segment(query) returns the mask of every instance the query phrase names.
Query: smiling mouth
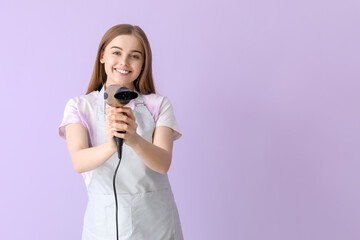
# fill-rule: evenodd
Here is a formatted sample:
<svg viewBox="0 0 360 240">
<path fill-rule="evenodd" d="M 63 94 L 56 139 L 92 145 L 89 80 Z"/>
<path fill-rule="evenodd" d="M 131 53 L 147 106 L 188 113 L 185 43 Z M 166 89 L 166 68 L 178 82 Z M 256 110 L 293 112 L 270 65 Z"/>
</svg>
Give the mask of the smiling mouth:
<svg viewBox="0 0 360 240">
<path fill-rule="evenodd" d="M 122 74 L 127 74 L 131 72 L 131 71 L 124 70 L 115 68 L 116 71 Z"/>
</svg>

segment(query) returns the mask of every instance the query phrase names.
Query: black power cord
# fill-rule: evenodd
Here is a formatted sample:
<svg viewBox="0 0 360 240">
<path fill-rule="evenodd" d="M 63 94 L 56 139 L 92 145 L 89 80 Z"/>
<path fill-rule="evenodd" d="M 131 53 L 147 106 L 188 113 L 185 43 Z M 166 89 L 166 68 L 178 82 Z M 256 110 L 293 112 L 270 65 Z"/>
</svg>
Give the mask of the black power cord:
<svg viewBox="0 0 360 240">
<path fill-rule="evenodd" d="M 116 85 L 111 85 L 106 88 L 106 90 L 104 94 L 104 98 L 109 105 L 117 107 L 121 107 L 127 104 L 133 99 L 137 98 L 138 94 L 135 92 L 130 91 L 128 88 L 124 87 L 120 87 Z M 116 176 L 119 166 L 121 162 L 122 155 L 122 151 L 123 139 L 121 138 L 115 137 L 117 148 L 119 161 L 114 174 L 113 181 L 113 186 L 115 199 L 116 211 L 116 239 L 118 240 L 119 233 L 118 224 L 118 205 L 116 189 Z M 118 131 L 118 133 L 124 133 L 122 134 L 126 133 L 122 131 Z M 104 112 L 105 110 L 105 104 L 104 106 Z M 114 99 L 116 100 L 114 104 Z"/>
<path fill-rule="evenodd" d="M 116 213 L 116 238 L 117 240 L 119 239 L 118 236 L 119 236 L 118 231 L 119 233 L 118 226 L 118 205 L 116 189 L 116 182 L 115 184 L 116 176 L 117 172 L 121 162 L 122 155 L 122 151 L 123 139 L 121 138 L 115 137 L 116 142 L 118 151 L 118 155 L 119 161 L 114 174 L 113 181 L 113 187 L 115 199 Z M 126 133 L 121 131 L 120 131 L 117 133 Z"/>
</svg>

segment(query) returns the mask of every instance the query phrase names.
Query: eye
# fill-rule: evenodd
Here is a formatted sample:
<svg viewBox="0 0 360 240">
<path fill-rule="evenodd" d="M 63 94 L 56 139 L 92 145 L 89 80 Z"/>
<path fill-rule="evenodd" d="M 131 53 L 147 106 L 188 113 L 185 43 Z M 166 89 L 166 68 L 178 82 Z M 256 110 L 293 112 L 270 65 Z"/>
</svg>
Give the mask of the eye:
<svg viewBox="0 0 360 240">
<path fill-rule="evenodd" d="M 112 53 L 115 55 L 119 55 L 121 53 L 117 51 Z"/>
<path fill-rule="evenodd" d="M 141 58 L 137 55 L 132 55 L 133 58 L 137 59 Z"/>
</svg>

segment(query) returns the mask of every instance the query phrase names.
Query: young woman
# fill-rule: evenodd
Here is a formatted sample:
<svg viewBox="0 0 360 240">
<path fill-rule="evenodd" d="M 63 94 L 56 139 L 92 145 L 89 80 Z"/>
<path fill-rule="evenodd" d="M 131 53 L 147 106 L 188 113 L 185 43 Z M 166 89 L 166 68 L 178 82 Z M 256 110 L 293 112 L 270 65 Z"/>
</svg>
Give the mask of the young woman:
<svg viewBox="0 0 360 240">
<path fill-rule="evenodd" d="M 63 120 L 59 128 L 59 135 L 66 139 L 70 155 L 76 172 L 82 173 L 88 190 L 88 203 L 84 218 L 83 235 L 82 239 L 109 239 L 113 240 L 117 238 L 116 233 L 115 201 L 113 187 L 113 179 L 118 160 L 117 149 L 114 136 L 124 139 L 122 159 L 116 178 L 116 187 L 118 206 L 118 238 L 123 239 L 183 239 L 180 221 L 178 213 L 167 174 L 171 163 L 173 142 L 181 136 L 170 101 L 165 97 L 156 94 L 152 76 L 152 58 L 150 46 L 146 36 L 140 27 L 126 24 L 120 24 L 109 29 L 102 38 L 98 50 L 93 72 L 86 95 L 73 98 L 68 101 L 65 108 Z M 138 93 L 138 97 L 121 108 L 109 107 L 104 99 L 104 90 L 111 85 L 116 85 L 127 88 Z M 121 135 L 118 131 L 126 132 Z"/>
</svg>

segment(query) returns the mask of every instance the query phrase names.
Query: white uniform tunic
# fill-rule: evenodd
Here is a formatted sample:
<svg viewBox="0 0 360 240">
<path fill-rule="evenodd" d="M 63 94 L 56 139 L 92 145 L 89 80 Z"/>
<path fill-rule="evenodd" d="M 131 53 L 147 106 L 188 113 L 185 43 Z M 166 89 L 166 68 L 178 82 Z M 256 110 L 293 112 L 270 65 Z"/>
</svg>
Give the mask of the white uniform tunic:
<svg viewBox="0 0 360 240">
<path fill-rule="evenodd" d="M 167 174 L 161 174 L 148 168 L 132 149 L 124 143 L 121 163 L 117 173 L 116 182 L 118 206 L 119 239 L 135 239 L 158 240 L 183 239 L 180 221 L 178 213 Z M 115 200 L 113 189 L 113 177 L 118 161 L 117 152 L 100 166 L 90 172 L 83 174 L 87 186 L 89 199 L 85 214 L 82 240 L 98 240 L 116 239 Z M 89 133 L 89 142 L 91 146 L 98 146 L 108 141 L 104 126 L 106 118 L 105 111 L 106 103 L 103 97 L 104 87 L 99 91 L 95 91 L 85 96 L 81 99 L 77 98 L 69 101 L 65 109 L 64 118 L 59 130 L 60 135 L 64 137 L 64 126 L 72 122 L 79 122 L 83 124 Z M 130 102 L 126 107 L 131 107 L 138 125 L 137 133 L 151 143 L 155 127 L 161 125 L 171 127 L 174 131 L 174 139 L 180 138 L 181 134 L 176 123 L 170 102 L 165 98 L 156 94 L 146 95 L 139 94 L 138 98 Z M 165 108 L 168 113 L 163 113 Z"/>
</svg>

